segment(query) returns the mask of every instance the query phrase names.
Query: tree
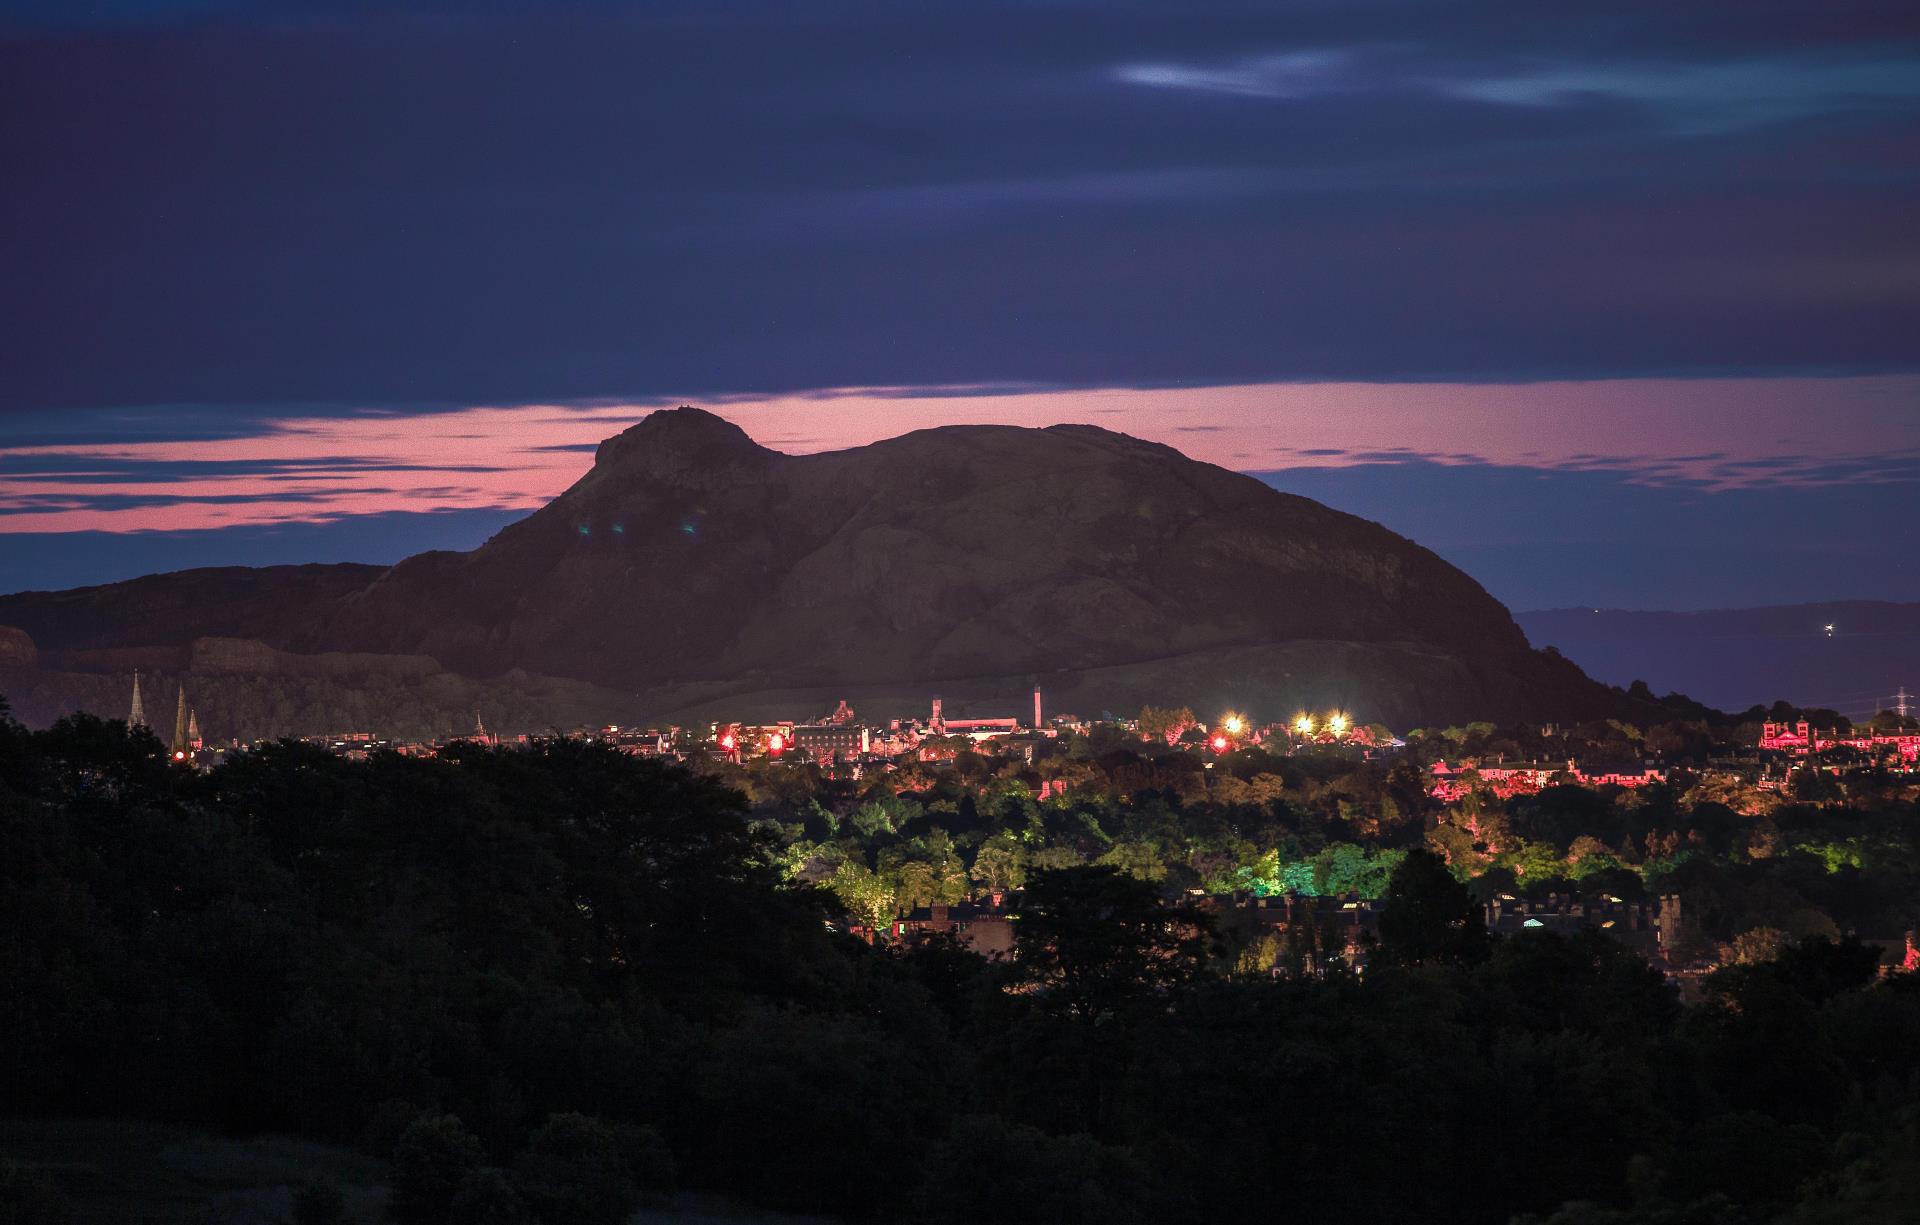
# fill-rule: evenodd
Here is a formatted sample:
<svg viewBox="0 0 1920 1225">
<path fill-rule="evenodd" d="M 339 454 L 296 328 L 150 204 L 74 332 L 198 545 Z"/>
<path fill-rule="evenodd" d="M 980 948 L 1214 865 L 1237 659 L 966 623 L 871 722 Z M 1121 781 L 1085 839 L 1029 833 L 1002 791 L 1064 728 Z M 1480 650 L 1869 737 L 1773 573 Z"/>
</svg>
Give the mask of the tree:
<svg viewBox="0 0 1920 1225">
<path fill-rule="evenodd" d="M 897 913 L 897 902 L 893 887 L 867 867 L 864 862 L 851 860 L 841 865 L 829 882 L 829 887 L 851 916 L 870 930 L 878 931 L 892 921 Z"/>
<path fill-rule="evenodd" d="M 1187 730 L 1200 727 L 1190 708 L 1166 709 L 1146 706 L 1140 711 L 1137 722 L 1140 734 L 1149 740 L 1158 739 L 1170 744 L 1176 743 Z"/>
<path fill-rule="evenodd" d="M 516 1157 L 513 1166 L 513 1186 L 545 1225 L 620 1225 L 638 1206 L 640 1198 L 616 1130 L 598 1119 L 572 1112 L 550 1116 Z"/>
<path fill-rule="evenodd" d="M 894 874 L 896 882 L 895 893 L 898 904 L 909 907 L 931 904 L 939 891 L 932 865 L 922 860 L 908 860 L 899 864 Z"/>
<path fill-rule="evenodd" d="M 1490 943 L 1482 908 L 1437 855 L 1421 848 L 1408 852 L 1389 880 L 1379 921 L 1379 957 L 1387 962 L 1405 965 L 1436 964 L 1467 964 L 1485 959 Z"/>
<path fill-rule="evenodd" d="M 463 1181 L 450 1207 L 449 1225 L 525 1225 L 532 1220 L 532 1216 L 521 1197 L 501 1170 L 491 1167 L 472 1170 Z"/>
<path fill-rule="evenodd" d="M 419 1117 L 402 1134 L 393 1154 L 388 1212 L 399 1225 L 441 1225 L 449 1219 L 449 1208 L 467 1176 L 485 1163 L 481 1142 L 467 1130 L 457 1115 Z"/>
<path fill-rule="evenodd" d="M 1810 1003 L 1818 1005 L 1840 995 L 1863 988 L 1874 981 L 1879 963 L 1879 950 L 1850 936 L 1838 942 L 1817 935 L 1792 942 L 1784 931 L 1759 927 L 1737 937 L 1725 958 L 1728 967 L 1713 975 L 1709 984 L 1716 994 L 1738 999 L 1750 989 L 1760 979 L 1783 986 Z"/>
<path fill-rule="evenodd" d="M 1053 1137 L 1036 1128 L 989 1117 L 970 1116 L 959 1120 L 949 1138 L 935 1148 L 927 1175 L 919 1191 L 918 1218 L 939 1225 L 967 1225 L 984 1220 L 1015 1225 L 1103 1225 L 1143 1220 L 1143 1180 L 1132 1152 L 1103 1144 L 1084 1134 Z"/>
<path fill-rule="evenodd" d="M 1719 949 L 1722 964 L 1732 966 L 1748 966 L 1772 961 L 1789 942 L 1790 937 L 1787 932 L 1771 927 L 1755 927 L 1735 936 L 1731 943 Z"/>
<path fill-rule="evenodd" d="M 344 1225 L 348 1220 L 344 1198 L 338 1187 L 329 1183 L 311 1183 L 302 1187 L 293 1198 L 291 1225 Z"/>
<path fill-rule="evenodd" d="M 1155 886 L 1109 866 L 1082 866 L 1038 873 L 1030 879 L 1016 927 L 1015 967 L 1021 979 L 1045 991 L 1063 1011 L 1090 1023 L 1142 997 L 1195 979 L 1204 969 L 1213 933 L 1211 917 L 1187 905 L 1164 905 Z"/>
<path fill-rule="evenodd" d="M 19 1165 L 10 1158 L 0 1162 L 0 1225 L 67 1225 L 75 1219 L 73 1204 L 45 1171 Z"/>
<path fill-rule="evenodd" d="M 1019 846 L 1012 838 L 1000 833 L 984 843 L 976 854 L 972 871 L 972 878 L 988 892 L 1006 893 L 1018 888 L 1024 880 Z"/>
</svg>

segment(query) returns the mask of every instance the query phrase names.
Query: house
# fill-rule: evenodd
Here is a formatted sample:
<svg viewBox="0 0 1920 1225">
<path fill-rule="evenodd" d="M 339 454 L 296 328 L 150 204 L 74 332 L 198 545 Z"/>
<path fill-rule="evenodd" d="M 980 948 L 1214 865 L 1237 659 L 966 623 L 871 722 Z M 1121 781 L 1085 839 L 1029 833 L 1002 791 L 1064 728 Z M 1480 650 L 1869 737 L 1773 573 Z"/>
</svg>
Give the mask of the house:
<svg viewBox="0 0 1920 1225">
<path fill-rule="evenodd" d="M 1011 955 L 1015 940 L 1013 912 L 1007 905 L 1007 894 L 993 893 L 985 901 L 950 904 L 940 903 L 914 909 L 894 922 L 892 935 L 897 939 L 909 942 L 936 933 L 949 933 L 974 952 L 991 958 Z"/>
</svg>

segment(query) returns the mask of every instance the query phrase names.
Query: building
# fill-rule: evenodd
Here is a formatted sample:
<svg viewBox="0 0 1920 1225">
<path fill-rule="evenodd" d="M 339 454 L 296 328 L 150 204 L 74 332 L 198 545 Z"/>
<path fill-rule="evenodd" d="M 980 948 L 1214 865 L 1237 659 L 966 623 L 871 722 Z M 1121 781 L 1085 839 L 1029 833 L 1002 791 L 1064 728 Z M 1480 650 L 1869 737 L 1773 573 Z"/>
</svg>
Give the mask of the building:
<svg viewBox="0 0 1920 1225">
<path fill-rule="evenodd" d="M 645 757 L 663 757 L 673 755 L 673 729 L 639 729 L 616 726 L 603 727 L 595 738 L 630 756 Z"/>
<path fill-rule="evenodd" d="M 1019 720 L 1015 718 L 988 718 L 980 719 L 944 720 L 944 734 L 950 736 L 961 736 L 978 741 L 1011 735 L 1020 730 Z"/>
<path fill-rule="evenodd" d="M 939 903 L 915 909 L 897 919 L 892 926 L 893 938 L 909 942 L 937 933 L 950 933 L 972 951 L 988 957 L 1010 956 L 1015 942 L 1013 913 L 1007 906 L 1007 895 L 996 893 L 984 901 L 953 904 Z"/>
<path fill-rule="evenodd" d="M 1802 720 L 1790 725 L 1784 722 L 1765 721 L 1759 743 L 1760 749 L 1802 756 L 1838 748 L 1849 748 L 1872 755 L 1890 752 L 1908 764 L 1920 764 L 1920 731 L 1903 729 L 1888 730 L 1858 729 L 1844 734 L 1836 729 L 1820 730 L 1811 728 L 1808 721 Z"/>
<path fill-rule="evenodd" d="M 1320 976 L 1339 964 L 1363 970 L 1377 930 L 1379 903 L 1356 896 L 1312 896 L 1294 893 L 1271 895 L 1236 893 L 1205 897 L 1198 904 L 1217 915 L 1223 927 L 1238 929 L 1244 938 L 1245 956 L 1258 964 L 1247 967 L 1277 975 L 1295 973 Z"/>
<path fill-rule="evenodd" d="M 1463 798 L 1477 787 L 1484 787 L 1502 798 L 1537 793 L 1552 784 L 1553 776 L 1562 770 L 1562 766 L 1527 763 L 1510 765 L 1501 764 L 1477 765 L 1466 761 L 1454 767 L 1441 759 L 1431 767 L 1430 795 L 1444 802 L 1451 803 Z"/>
<path fill-rule="evenodd" d="M 1429 794 L 1447 804 L 1457 801 L 1478 787 L 1487 789 L 1500 799 L 1536 794 L 1557 782 L 1590 787 L 1611 786 L 1633 788 L 1665 781 L 1666 771 L 1651 764 L 1620 770 L 1584 771 L 1575 762 L 1551 763 L 1475 764 L 1466 762 L 1451 767 L 1443 760 L 1432 765 Z"/>
<path fill-rule="evenodd" d="M 1586 895 L 1551 893 L 1544 899 L 1522 899 L 1503 893 L 1485 904 L 1487 928 L 1497 934 L 1510 935 L 1538 929 L 1569 935 L 1582 930 L 1598 930 L 1650 956 L 1665 952 L 1662 930 L 1678 931 L 1678 900 L 1664 897 L 1659 903 L 1628 902 L 1611 895 Z M 1673 912 L 1664 930 L 1661 925 L 1661 909 L 1671 901 Z"/>
<path fill-rule="evenodd" d="M 172 734 L 169 743 L 169 750 L 174 760 L 184 762 L 198 745 L 197 717 L 188 709 L 183 683 L 177 693 L 176 710 Z"/>
<path fill-rule="evenodd" d="M 865 756 L 872 750 L 872 729 L 849 722 L 830 722 L 825 723 L 796 725 L 791 728 L 791 745 L 796 752 L 820 762 L 850 761 Z"/>
</svg>

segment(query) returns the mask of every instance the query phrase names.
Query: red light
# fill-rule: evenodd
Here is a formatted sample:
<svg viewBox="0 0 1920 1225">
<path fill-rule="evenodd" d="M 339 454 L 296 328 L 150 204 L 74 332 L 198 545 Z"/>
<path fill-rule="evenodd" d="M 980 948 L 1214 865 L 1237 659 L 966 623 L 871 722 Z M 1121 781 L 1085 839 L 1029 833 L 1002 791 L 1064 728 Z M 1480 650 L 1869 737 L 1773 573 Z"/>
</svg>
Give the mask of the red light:
<svg viewBox="0 0 1920 1225">
<path fill-rule="evenodd" d="M 187 754 L 183 751 L 176 751 L 173 755 L 173 759 L 176 761 L 185 761 Z"/>
<path fill-rule="evenodd" d="M 737 740 L 732 732 L 727 732 L 720 737 L 719 744 L 722 749 L 729 752 L 733 751 L 736 746 Z"/>
<path fill-rule="evenodd" d="M 1212 739 L 1211 743 L 1213 750 L 1217 753 L 1225 753 L 1228 749 L 1230 745 L 1229 739 L 1225 735 L 1217 734 Z"/>
<path fill-rule="evenodd" d="M 784 751 L 785 745 L 784 737 L 777 732 L 769 736 L 768 745 L 768 750 L 770 754 L 778 755 Z"/>
</svg>

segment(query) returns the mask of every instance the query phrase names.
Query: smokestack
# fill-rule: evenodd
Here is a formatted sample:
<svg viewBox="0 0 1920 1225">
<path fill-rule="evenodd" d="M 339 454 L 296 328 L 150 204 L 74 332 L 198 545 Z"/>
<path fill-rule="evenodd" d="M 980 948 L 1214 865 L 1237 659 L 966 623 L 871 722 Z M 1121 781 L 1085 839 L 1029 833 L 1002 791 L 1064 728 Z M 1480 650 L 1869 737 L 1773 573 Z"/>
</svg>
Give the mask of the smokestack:
<svg viewBox="0 0 1920 1225">
<path fill-rule="evenodd" d="M 944 722 L 942 714 L 942 700 L 936 696 L 932 700 L 930 727 L 933 732 L 938 733 L 944 731 Z"/>
<path fill-rule="evenodd" d="M 1037 730 L 1043 727 L 1042 691 L 1040 685 L 1036 684 L 1033 690 L 1033 727 Z"/>
</svg>

